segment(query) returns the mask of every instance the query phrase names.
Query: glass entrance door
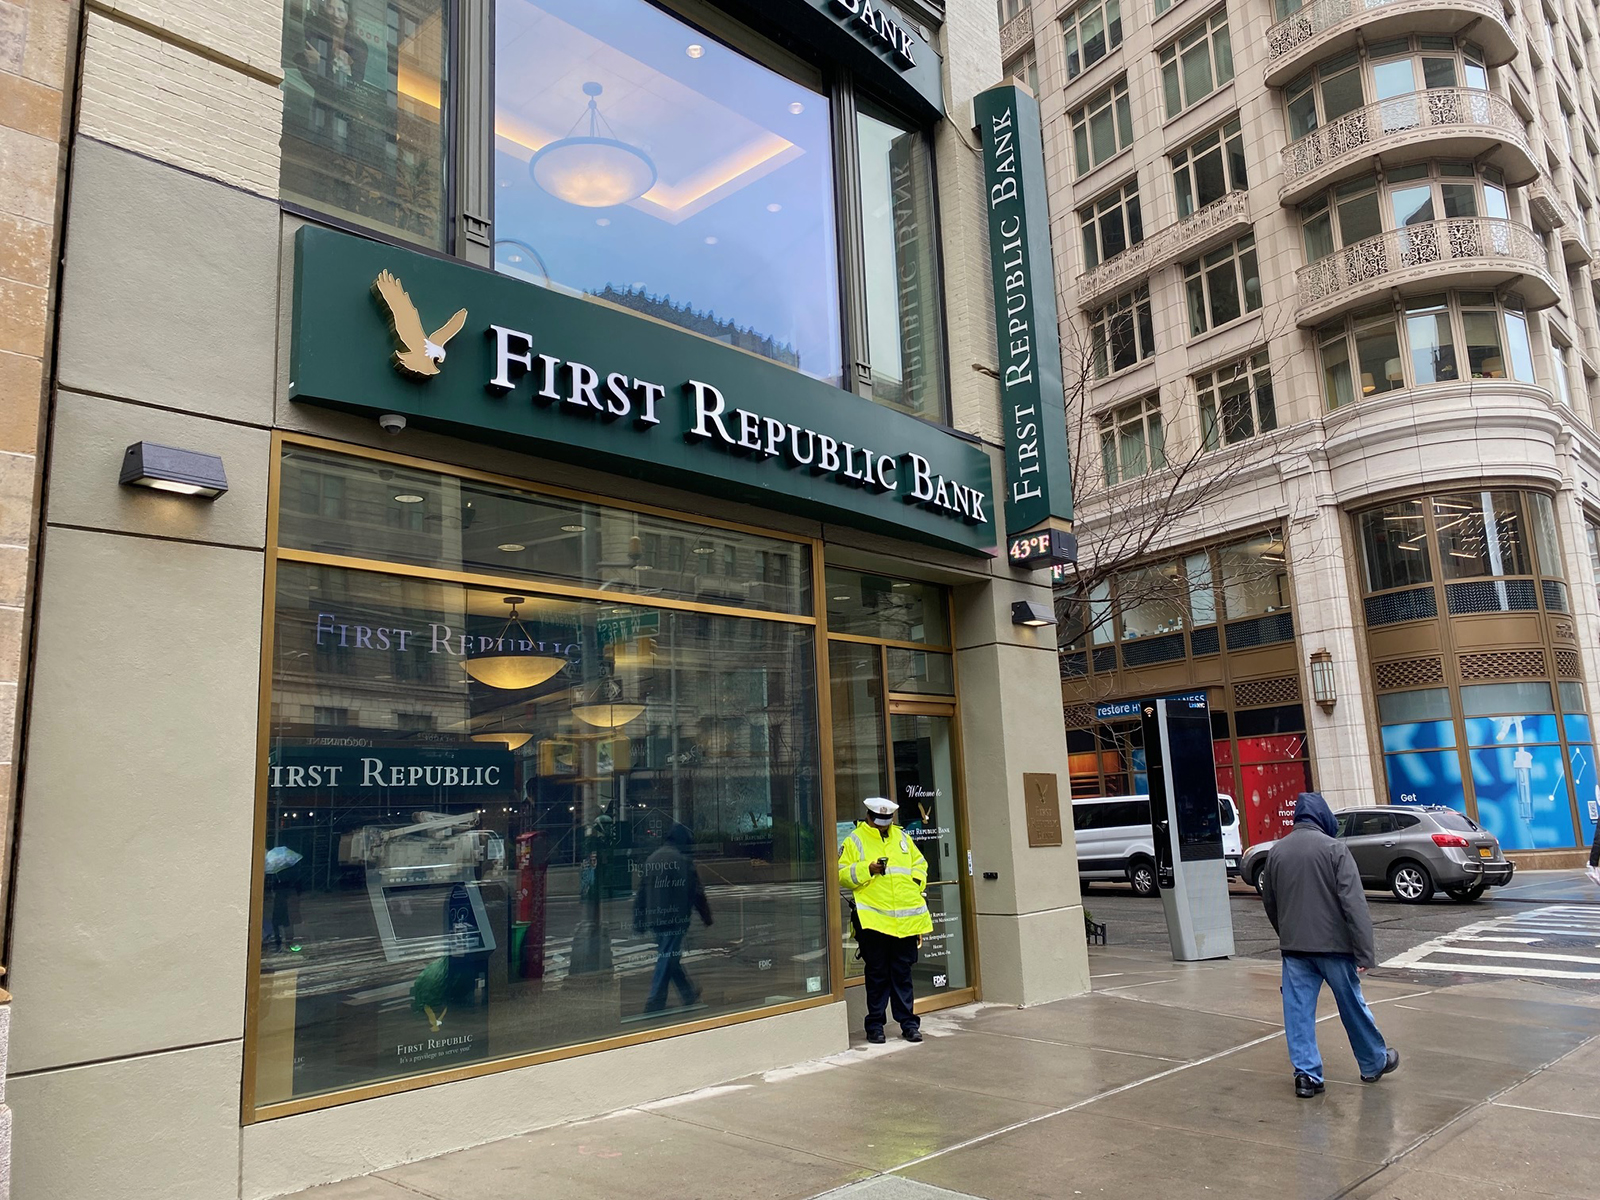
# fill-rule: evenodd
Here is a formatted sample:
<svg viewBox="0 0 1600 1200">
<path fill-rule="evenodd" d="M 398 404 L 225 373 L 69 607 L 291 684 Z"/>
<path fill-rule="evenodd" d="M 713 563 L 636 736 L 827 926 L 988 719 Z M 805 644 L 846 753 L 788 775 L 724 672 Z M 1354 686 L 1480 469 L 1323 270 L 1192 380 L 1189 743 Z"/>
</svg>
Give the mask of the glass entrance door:
<svg viewBox="0 0 1600 1200">
<path fill-rule="evenodd" d="M 969 987 L 961 890 L 961 856 L 957 834 L 958 810 L 955 785 L 953 716 L 928 710 L 931 706 L 907 706 L 891 701 L 890 731 L 896 800 L 900 803 L 899 820 L 929 863 L 927 901 L 935 927 L 924 939 L 913 975 L 918 996 Z M 924 711 L 897 711 L 912 707 Z"/>
<path fill-rule="evenodd" d="M 828 567 L 826 577 L 831 741 L 838 844 L 848 837 L 863 815 L 862 800 L 872 796 L 893 797 L 899 805 L 897 821 L 928 861 L 926 897 L 934 929 L 923 938 L 913 976 L 919 1011 L 964 1002 L 973 997 L 975 981 L 969 953 L 970 889 L 966 885 L 966 855 L 959 779 L 959 733 L 947 590 L 933 585 Z M 849 892 L 841 887 L 844 974 L 847 983 L 859 983 L 864 974 L 851 924 Z"/>
</svg>

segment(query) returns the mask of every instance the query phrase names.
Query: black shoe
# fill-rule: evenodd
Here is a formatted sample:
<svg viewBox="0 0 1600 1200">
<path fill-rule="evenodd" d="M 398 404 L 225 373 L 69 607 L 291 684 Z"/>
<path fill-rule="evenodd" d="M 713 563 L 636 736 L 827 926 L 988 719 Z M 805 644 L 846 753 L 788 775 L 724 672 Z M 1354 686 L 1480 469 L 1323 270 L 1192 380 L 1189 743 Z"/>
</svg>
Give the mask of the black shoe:
<svg viewBox="0 0 1600 1200">
<path fill-rule="evenodd" d="M 1400 1055 L 1398 1051 L 1389 1047 L 1386 1051 L 1386 1061 L 1384 1067 L 1376 1074 L 1370 1076 L 1363 1074 L 1361 1078 L 1362 1082 L 1367 1083 L 1376 1082 L 1384 1076 L 1396 1070 L 1400 1062 Z"/>
<path fill-rule="evenodd" d="M 867 1041 L 872 1044 L 883 1044 L 887 1041 L 883 1029 L 881 1029 L 867 1031 Z"/>
<path fill-rule="evenodd" d="M 1306 1099 L 1324 1093 L 1326 1087 L 1322 1082 L 1314 1080 L 1307 1074 L 1298 1072 L 1295 1076 L 1295 1093 L 1298 1098 Z"/>
<path fill-rule="evenodd" d="M 902 1028 L 902 1036 L 904 1040 L 914 1043 L 919 1043 L 923 1041 L 923 1036 L 918 1027 Z"/>
</svg>

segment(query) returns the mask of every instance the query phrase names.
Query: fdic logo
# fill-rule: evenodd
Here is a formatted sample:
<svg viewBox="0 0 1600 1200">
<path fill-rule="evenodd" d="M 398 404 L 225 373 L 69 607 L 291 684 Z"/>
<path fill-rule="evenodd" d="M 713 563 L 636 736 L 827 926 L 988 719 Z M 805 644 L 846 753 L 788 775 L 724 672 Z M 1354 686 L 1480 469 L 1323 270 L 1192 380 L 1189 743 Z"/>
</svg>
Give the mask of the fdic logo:
<svg viewBox="0 0 1600 1200">
<path fill-rule="evenodd" d="M 437 375 L 446 356 L 444 347 L 462 328 L 468 315 L 466 309 L 460 309 L 442 326 L 431 334 L 427 334 L 417 309 L 399 280 L 386 269 L 377 276 L 371 290 L 383 303 L 389 315 L 389 327 L 397 346 L 393 355 L 393 365 L 401 374 L 421 379 Z"/>
</svg>

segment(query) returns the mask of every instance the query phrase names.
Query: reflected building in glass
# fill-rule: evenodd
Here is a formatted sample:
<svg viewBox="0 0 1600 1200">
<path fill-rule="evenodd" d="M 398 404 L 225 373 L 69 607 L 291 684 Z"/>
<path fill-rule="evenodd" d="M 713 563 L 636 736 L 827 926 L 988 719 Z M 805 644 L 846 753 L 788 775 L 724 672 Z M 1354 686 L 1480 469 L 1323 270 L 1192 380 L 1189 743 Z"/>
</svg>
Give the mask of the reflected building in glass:
<svg viewBox="0 0 1600 1200">
<path fill-rule="evenodd" d="M 1043 97 L 1052 212 L 1075 215 L 1083 239 L 1055 244 L 1083 562 L 1058 576 L 1062 688 L 1076 796 L 1142 791 L 1143 746 L 1116 704 L 1145 696 L 1204 691 L 1211 705 L 1218 790 L 1236 797 L 1247 841 L 1272 839 L 1289 827 L 1295 793 L 1314 786 L 1336 805 L 1448 804 L 1489 829 L 1525 866 L 1576 864 L 1594 835 L 1597 807 L 1590 719 L 1600 655 L 1595 546 L 1600 520 L 1600 326 L 1596 326 L 1595 213 L 1600 127 L 1589 0 L 1503 14 L 1453 3 L 1265 6 L 1036 0 L 999 5 L 1002 52 L 1012 78 L 1035 81 Z"/>
</svg>

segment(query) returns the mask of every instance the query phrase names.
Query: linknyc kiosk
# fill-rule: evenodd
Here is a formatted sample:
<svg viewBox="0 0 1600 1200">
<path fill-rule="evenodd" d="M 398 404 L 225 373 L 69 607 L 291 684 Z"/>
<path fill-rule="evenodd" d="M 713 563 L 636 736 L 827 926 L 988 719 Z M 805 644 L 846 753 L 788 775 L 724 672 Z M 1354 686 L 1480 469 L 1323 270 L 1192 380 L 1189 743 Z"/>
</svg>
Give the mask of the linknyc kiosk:
<svg viewBox="0 0 1600 1200">
<path fill-rule="evenodd" d="M 1174 960 L 1189 961 L 1228 957 L 1235 953 L 1208 706 L 1203 694 L 1143 701 L 1141 713 L 1158 881 Z"/>
</svg>

